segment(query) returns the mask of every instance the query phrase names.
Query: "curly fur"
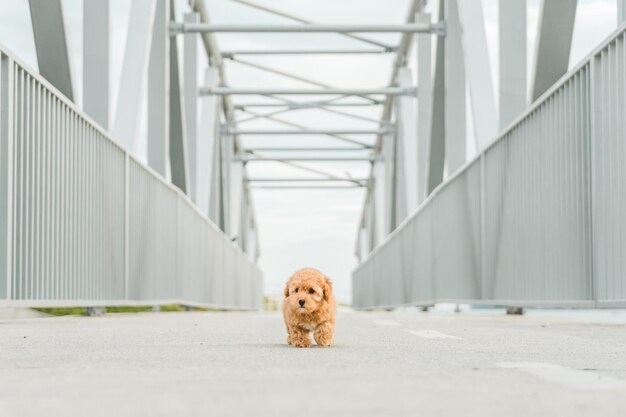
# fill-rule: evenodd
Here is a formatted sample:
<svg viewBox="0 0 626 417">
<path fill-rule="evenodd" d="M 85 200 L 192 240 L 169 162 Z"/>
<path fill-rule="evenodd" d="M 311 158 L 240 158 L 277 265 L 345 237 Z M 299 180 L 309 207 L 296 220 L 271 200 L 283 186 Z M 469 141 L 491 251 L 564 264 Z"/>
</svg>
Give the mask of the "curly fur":
<svg viewBox="0 0 626 417">
<path fill-rule="evenodd" d="M 313 268 L 304 268 L 295 272 L 287 282 L 284 290 L 283 315 L 288 335 L 287 344 L 297 347 L 311 347 L 310 333 L 313 332 L 313 338 L 318 345 L 326 347 L 334 343 L 333 338 L 336 319 L 336 302 L 333 292 L 331 280 L 318 270 Z"/>
</svg>

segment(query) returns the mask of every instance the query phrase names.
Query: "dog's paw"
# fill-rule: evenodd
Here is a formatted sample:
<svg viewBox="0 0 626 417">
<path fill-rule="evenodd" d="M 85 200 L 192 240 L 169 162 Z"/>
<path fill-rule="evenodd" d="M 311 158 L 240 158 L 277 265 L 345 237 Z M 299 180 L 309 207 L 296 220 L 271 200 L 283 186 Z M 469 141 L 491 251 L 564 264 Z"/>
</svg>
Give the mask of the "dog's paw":
<svg viewBox="0 0 626 417">
<path fill-rule="evenodd" d="M 302 339 L 300 340 L 296 340 L 292 341 L 292 345 L 295 347 L 300 348 L 309 348 L 311 345 L 311 341 L 306 339 Z"/>
</svg>

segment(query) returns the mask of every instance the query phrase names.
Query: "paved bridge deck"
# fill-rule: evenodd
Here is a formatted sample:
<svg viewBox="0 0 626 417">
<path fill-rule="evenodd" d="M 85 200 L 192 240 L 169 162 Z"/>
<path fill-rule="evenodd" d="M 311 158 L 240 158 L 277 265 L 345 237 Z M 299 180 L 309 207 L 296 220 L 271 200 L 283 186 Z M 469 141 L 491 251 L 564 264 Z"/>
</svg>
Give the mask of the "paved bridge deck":
<svg viewBox="0 0 626 417">
<path fill-rule="evenodd" d="M 277 313 L 152 313 L 91 318 L 71 317 L 0 321 L 0 416 L 23 416 L 243 416 L 247 415 L 298 416 L 348 415 L 355 416 L 427 415 L 432 416 L 489 415 L 612 416 L 623 416 L 626 409 L 626 325 L 622 323 L 593 323 L 555 317 L 527 316 L 520 317 L 475 313 L 462 314 L 358 312 L 347 310 L 340 313 L 335 348 L 305 350 L 286 347 L 282 321 Z"/>
</svg>

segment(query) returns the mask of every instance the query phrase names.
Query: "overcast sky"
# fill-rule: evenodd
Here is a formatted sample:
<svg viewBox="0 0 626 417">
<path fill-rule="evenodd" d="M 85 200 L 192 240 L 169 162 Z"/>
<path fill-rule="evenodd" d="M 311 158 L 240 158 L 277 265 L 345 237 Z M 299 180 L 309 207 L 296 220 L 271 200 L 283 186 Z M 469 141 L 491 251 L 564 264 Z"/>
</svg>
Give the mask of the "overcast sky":
<svg viewBox="0 0 626 417">
<path fill-rule="evenodd" d="M 357 225 L 364 199 L 364 190 L 350 189 L 346 190 L 253 190 L 253 197 L 260 233 L 261 255 L 260 266 L 264 270 L 267 294 L 280 294 L 283 284 L 293 270 L 305 266 L 317 266 L 334 279 L 340 301 L 350 301 L 350 272 L 357 265 L 354 253 Z M 346 57 L 329 56 L 251 57 L 247 60 L 290 71 L 309 78 L 342 87 L 382 87 L 388 82 L 392 61 L 392 56 L 355 55 Z M 258 2 L 323 23 L 402 23 L 408 9 L 409 0 L 258 0 Z M 616 27 L 616 0 L 579 0 L 570 65 L 575 65 Z M 262 34 L 220 34 L 217 39 L 222 49 L 341 48 L 369 47 L 365 44 L 337 35 L 325 34 L 280 35 Z M 37 66 L 27 0 L 0 0 L 0 42 L 34 68 Z M 82 0 L 63 0 L 67 25 L 74 82 L 80 105 L 82 90 Z M 221 23 L 290 23 L 284 19 L 226 0 L 206 0 L 213 21 Z M 111 103 L 115 103 L 128 20 L 129 2 L 125 0 L 111 0 L 112 42 L 112 92 Z M 307 85 L 228 61 L 226 65 L 230 85 L 237 87 L 306 87 Z M 304 110 L 281 116 L 285 119 L 312 127 L 325 128 L 375 128 L 373 123 L 325 113 L 318 110 Z M 494 87 L 497 87 L 497 0 L 482 0 Z M 254 146 L 297 145 L 308 146 L 346 146 L 330 138 L 297 136 L 274 138 L 246 138 L 243 145 Z M 272 162 L 249 166 L 250 175 L 259 177 L 302 176 L 307 174 Z M 367 163 L 345 163 L 307 164 L 342 175 L 348 173 L 354 177 L 368 176 Z M 534 53 L 539 0 L 528 0 L 528 48 L 529 66 Z M 400 36 L 392 34 L 367 34 L 369 38 L 396 44 Z M 261 121 L 253 121 L 240 126 L 247 128 L 280 128 L 284 126 Z M 380 108 L 360 109 L 358 114 L 379 118 Z M 177 0 L 179 18 L 188 8 L 185 0 Z M 145 154 L 145 141 L 136 151 L 140 157 Z M 261 101 L 254 97 L 240 97 L 238 101 Z M 145 138 L 145 128 L 139 134 Z M 366 142 L 374 139 L 363 137 Z"/>
</svg>

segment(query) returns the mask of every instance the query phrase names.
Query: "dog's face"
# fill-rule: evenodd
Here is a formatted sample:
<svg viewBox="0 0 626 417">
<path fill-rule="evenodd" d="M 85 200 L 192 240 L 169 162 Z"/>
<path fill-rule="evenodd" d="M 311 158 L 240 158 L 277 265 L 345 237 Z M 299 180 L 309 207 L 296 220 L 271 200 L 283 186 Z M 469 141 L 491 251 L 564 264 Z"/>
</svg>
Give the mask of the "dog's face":
<svg viewBox="0 0 626 417">
<path fill-rule="evenodd" d="M 284 303 L 286 303 L 287 308 L 296 314 L 309 314 L 314 312 L 322 305 L 329 300 L 332 295 L 332 284 L 329 278 L 319 271 L 311 268 L 298 270 L 287 282 L 284 291 Z"/>
</svg>

